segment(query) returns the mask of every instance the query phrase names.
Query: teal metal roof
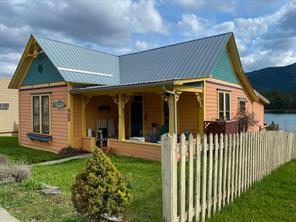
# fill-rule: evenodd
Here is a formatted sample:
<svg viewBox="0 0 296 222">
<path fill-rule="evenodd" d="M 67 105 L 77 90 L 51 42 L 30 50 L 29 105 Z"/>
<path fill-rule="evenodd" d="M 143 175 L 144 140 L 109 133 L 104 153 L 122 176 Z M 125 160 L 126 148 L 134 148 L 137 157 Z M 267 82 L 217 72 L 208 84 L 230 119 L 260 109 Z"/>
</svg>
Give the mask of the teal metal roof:
<svg viewBox="0 0 296 222">
<path fill-rule="evenodd" d="M 119 84 L 119 60 L 118 56 L 113 55 L 89 49 L 84 48 L 70 44 L 48 39 L 47 38 L 34 36 L 35 39 L 45 53 L 57 69 L 64 79 L 65 81 L 70 82 L 87 83 L 107 85 Z"/>
<path fill-rule="evenodd" d="M 157 82 L 167 80 L 187 79 L 191 78 L 206 77 L 210 76 L 223 52 L 228 41 L 232 33 L 228 33 L 219 35 L 190 41 L 158 48 L 135 53 L 117 56 L 53 40 L 41 37 L 34 36 L 37 42 L 67 83 L 68 82 L 87 83 L 102 85 L 114 85 L 136 83 Z"/>
<path fill-rule="evenodd" d="M 203 77 L 209 76 L 216 64 L 218 59 L 222 53 L 232 33 L 227 33 L 220 35 L 214 36 L 195 40 L 167 46 L 149 50 L 131 54 L 123 55 L 119 57 L 120 71 L 120 83 L 138 82 L 157 81 L 166 80 L 185 79 Z"/>
</svg>

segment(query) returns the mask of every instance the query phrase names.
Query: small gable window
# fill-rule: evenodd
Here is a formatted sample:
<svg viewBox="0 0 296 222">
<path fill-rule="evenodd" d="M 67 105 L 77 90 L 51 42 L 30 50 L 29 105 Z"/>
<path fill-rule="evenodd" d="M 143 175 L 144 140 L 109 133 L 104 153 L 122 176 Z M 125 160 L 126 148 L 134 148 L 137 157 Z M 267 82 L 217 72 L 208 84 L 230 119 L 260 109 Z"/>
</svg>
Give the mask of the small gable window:
<svg viewBox="0 0 296 222">
<path fill-rule="evenodd" d="M 219 110 L 219 119 L 222 120 L 230 120 L 230 93 L 225 91 L 220 91 L 218 92 Z"/>
<path fill-rule="evenodd" d="M 33 131 L 34 133 L 45 134 L 49 134 L 50 130 L 49 111 L 49 95 L 34 95 L 33 98 Z"/>
<path fill-rule="evenodd" d="M 9 108 L 9 103 L 0 103 L 0 110 L 8 110 Z"/>
</svg>

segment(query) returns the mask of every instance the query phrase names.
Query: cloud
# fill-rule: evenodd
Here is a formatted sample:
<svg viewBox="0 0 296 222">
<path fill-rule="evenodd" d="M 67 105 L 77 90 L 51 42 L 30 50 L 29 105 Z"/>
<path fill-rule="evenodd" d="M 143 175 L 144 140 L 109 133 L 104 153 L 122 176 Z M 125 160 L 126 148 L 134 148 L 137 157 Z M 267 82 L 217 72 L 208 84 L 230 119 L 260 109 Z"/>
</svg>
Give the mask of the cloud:
<svg viewBox="0 0 296 222">
<path fill-rule="evenodd" d="M 193 11 L 204 11 L 204 10 L 213 12 L 226 13 L 235 13 L 236 10 L 238 6 L 238 1 L 234 0 L 223 1 L 219 0 L 177 0 L 176 3 L 188 10 Z"/>
<path fill-rule="evenodd" d="M 86 46 L 90 46 L 96 49 L 100 49 L 105 48 L 112 52 L 121 52 L 133 47 L 133 41 L 132 39 L 134 34 L 142 34 L 169 35 L 169 25 L 161 15 L 157 8 L 157 2 L 149 0 L 139 0 L 135 1 L 131 0 L 110 1 L 106 0 L 99 1 L 61 0 L 57 1 L 55 0 L 39 1 L 35 0 L 27 1 L 18 0 L 1 2 L 0 13 L 0 55 L 8 51 L 12 51 L 20 53 L 27 41 L 31 33 L 49 37 Z M 2 66 L 0 72 L 11 72 L 11 69 L 7 69 Z M 9 63 L 6 67 L 11 65 Z"/>
<path fill-rule="evenodd" d="M 157 46 L 158 45 L 151 43 L 153 44 L 149 43 L 145 42 L 147 41 L 142 41 L 138 40 L 135 42 L 135 46 L 134 47 L 136 51 L 140 51 L 147 50 L 152 48 L 156 48 Z"/>
<path fill-rule="evenodd" d="M 248 71 L 269 66 L 273 66 L 286 65 L 293 62 L 296 62 L 296 28 L 295 24 L 296 18 L 296 2 L 293 1 L 286 4 L 274 13 L 268 15 L 251 18 L 237 18 L 233 20 L 225 21 L 220 23 L 214 20 L 206 19 L 195 14 L 183 14 L 178 24 L 185 38 L 194 38 L 201 37 L 228 32 L 234 32 L 239 51 L 244 68 Z"/>
<path fill-rule="evenodd" d="M 178 27 L 186 31 L 183 33 L 185 36 L 189 36 L 193 34 L 196 35 L 198 35 L 207 29 L 208 29 L 209 25 L 209 20 L 197 17 L 195 14 L 183 14 L 181 20 L 177 23 Z"/>
</svg>

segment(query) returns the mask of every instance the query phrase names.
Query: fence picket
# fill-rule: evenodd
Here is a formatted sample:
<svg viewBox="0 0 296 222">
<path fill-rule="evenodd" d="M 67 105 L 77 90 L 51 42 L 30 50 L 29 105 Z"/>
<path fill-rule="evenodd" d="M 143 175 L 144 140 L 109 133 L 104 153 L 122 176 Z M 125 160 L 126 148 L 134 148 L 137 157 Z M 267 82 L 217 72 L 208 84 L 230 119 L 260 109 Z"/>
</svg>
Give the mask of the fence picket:
<svg viewBox="0 0 296 222">
<path fill-rule="evenodd" d="M 230 201 L 231 189 L 231 169 L 232 153 L 232 137 L 231 135 L 227 135 L 228 137 L 228 170 L 227 187 L 227 203 L 231 202 Z"/>
<path fill-rule="evenodd" d="M 201 214 L 202 218 L 202 222 L 206 221 L 205 220 L 206 212 L 206 189 L 207 171 L 207 137 L 208 136 L 204 135 L 203 140 L 203 150 L 202 148 L 203 154 L 203 161 L 202 178 L 202 194 L 201 192 L 202 198 L 202 212 Z"/>
<path fill-rule="evenodd" d="M 188 221 L 191 222 L 193 218 L 193 179 L 194 181 L 193 175 L 194 171 L 193 170 L 193 137 L 191 133 L 189 136 L 189 147 L 188 151 L 189 155 L 189 175 L 188 192 L 189 190 L 188 199 Z"/>
<path fill-rule="evenodd" d="M 212 209 L 213 202 L 212 201 L 212 195 L 213 185 L 212 181 L 213 177 L 213 136 L 211 133 L 209 136 L 209 159 L 208 176 L 208 194 L 207 198 L 208 202 L 207 211 L 208 215 L 207 213 L 208 218 L 210 218 Z"/>
<path fill-rule="evenodd" d="M 219 143 L 220 141 L 219 152 L 219 179 L 218 196 L 218 211 L 220 211 L 222 202 L 222 199 L 224 195 L 224 193 L 222 193 L 222 174 L 223 170 L 222 172 L 223 164 L 222 166 L 223 162 L 223 136 L 224 135 L 220 134 L 220 138 Z"/>
<path fill-rule="evenodd" d="M 231 167 L 232 165 L 231 172 L 231 203 L 234 199 L 235 185 L 235 160 L 236 144 L 236 137 L 233 133 L 232 138 L 232 160 Z"/>
<path fill-rule="evenodd" d="M 195 197 L 195 201 L 196 205 L 195 210 L 195 221 L 198 222 L 199 222 L 200 218 L 200 213 L 201 209 L 200 204 L 200 194 L 201 188 L 200 190 L 201 179 L 200 181 L 201 173 L 200 175 L 201 169 L 201 150 L 200 137 L 201 136 L 197 135 L 196 142 L 196 180 Z"/>
<path fill-rule="evenodd" d="M 284 163 L 296 158 L 296 133 L 276 132 L 262 132 L 258 133 L 246 133 L 227 135 L 204 135 L 202 144 L 199 134 L 197 136 L 195 145 L 193 136 L 190 134 L 187 142 L 184 133 L 180 137 L 180 146 L 177 145 L 177 139 L 176 135 L 171 136 L 167 134 L 162 136 L 161 141 L 161 163 L 163 195 L 163 222 L 191 222 L 195 219 L 195 222 L 204 221 L 206 217 L 210 217 L 227 204 L 231 202 L 255 182 L 260 180 Z M 188 164 L 185 163 L 188 158 Z M 179 191 L 177 188 L 179 183 Z"/>
<path fill-rule="evenodd" d="M 224 143 L 225 141 L 224 152 L 224 160 L 223 177 L 223 190 L 222 199 L 223 197 L 222 202 L 222 206 L 225 206 L 226 202 L 227 194 L 227 174 L 228 170 L 227 172 L 228 164 L 228 136 L 226 135 L 223 137 L 225 138 Z"/>
<path fill-rule="evenodd" d="M 217 133 L 214 137 L 214 144 L 215 142 L 214 149 L 214 182 L 213 189 L 214 187 L 213 194 L 213 215 L 216 211 L 217 207 L 217 201 L 218 203 L 217 197 L 218 179 L 218 159 L 219 145 L 218 136 Z"/>
<path fill-rule="evenodd" d="M 242 159 L 243 157 L 242 153 L 243 147 L 243 134 L 240 134 L 239 145 L 239 162 L 238 169 L 239 167 L 238 182 L 238 196 L 240 196 L 242 185 L 242 171 L 243 167 L 242 169 L 243 163 Z"/>
</svg>

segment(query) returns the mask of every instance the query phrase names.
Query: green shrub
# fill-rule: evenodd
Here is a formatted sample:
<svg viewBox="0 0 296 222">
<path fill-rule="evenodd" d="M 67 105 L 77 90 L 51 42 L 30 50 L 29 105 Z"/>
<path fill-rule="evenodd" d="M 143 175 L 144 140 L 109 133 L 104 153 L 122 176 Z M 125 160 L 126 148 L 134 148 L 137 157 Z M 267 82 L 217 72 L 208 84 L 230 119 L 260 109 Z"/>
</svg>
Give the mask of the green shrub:
<svg viewBox="0 0 296 222">
<path fill-rule="evenodd" d="M 28 180 L 22 181 L 22 183 L 21 183 L 23 187 L 29 190 L 41 190 L 43 187 L 43 183 L 35 180 L 34 179 L 30 179 Z"/>
<path fill-rule="evenodd" d="M 20 182 L 27 179 L 31 177 L 31 167 L 25 163 L 20 161 L 16 162 L 10 161 L 6 161 L 6 162 L 1 164 L 0 169 L 0 183 L 19 182 Z"/>
<path fill-rule="evenodd" d="M 79 174 L 76 178 L 76 181 L 71 189 L 72 193 L 72 201 L 76 209 L 80 214 L 88 216 L 92 218 L 99 219 L 102 214 L 117 215 L 123 211 L 126 206 L 130 203 L 132 196 L 127 183 L 119 171 L 115 167 L 110 160 L 101 150 L 97 149 L 93 154 L 92 158 L 88 160 L 86 167 L 83 173 Z"/>
</svg>

